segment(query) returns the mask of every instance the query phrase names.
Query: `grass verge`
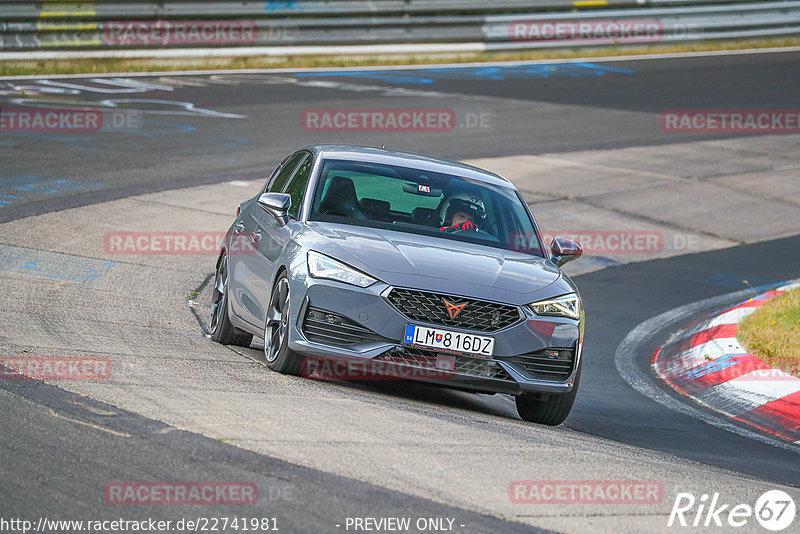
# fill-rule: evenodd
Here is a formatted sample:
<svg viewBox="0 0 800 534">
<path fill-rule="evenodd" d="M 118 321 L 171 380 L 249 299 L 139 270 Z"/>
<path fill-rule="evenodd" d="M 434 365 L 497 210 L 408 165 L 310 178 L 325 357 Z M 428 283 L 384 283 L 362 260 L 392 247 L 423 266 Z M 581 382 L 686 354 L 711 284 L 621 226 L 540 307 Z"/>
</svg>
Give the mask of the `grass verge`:
<svg viewBox="0 0 800 534">
<path fill-rule="evenodd" d="M 796 289 L 775 298 L 744 319 L 738 326 L 737 335 L 739 341 L 750 353 L 772 366 L 796 376 L 800 376 L 800 289 Z"/>
<path fill-rule="evenodd" d="M 368 66 L 390 66 L 508 61 L 567 59 L 669 53 L 677 53 L 791 47 L 800 46 L 800 38 L 724 41 L 679 45 L 658 45 L 643 47 L 622 47 L 582 48 L 474 54 L 348 56 L 303 56 L 289 57 L 237 56 L 225 58 L 171 58 L 35 60 L 10 60 L 0 63 L 0 76 L 26 75 L 81 74 L 94 74 L 124 72 L 156 72 L 167 71 L 278 68 L 345 67 Z"/>
</svg>

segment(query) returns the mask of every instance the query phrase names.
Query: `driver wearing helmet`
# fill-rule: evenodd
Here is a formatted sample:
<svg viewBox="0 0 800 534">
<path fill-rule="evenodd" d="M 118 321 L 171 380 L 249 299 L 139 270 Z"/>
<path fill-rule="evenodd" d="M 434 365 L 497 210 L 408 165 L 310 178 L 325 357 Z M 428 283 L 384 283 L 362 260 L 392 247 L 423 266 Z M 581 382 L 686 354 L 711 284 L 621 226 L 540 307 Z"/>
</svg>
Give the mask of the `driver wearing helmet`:
<svg viewBox="0 0 800 534">
<path fill-rule="evenodd" d="M 485 211 L 483 202 L 479 196 L 462 192 L 451 195 L 443 204 L 441 209 L 442 225 L 439 231 L 448 232 L 452 232 L 461 230 L 468 231 L 478 231 L 485 218 Z"/>
</svg>

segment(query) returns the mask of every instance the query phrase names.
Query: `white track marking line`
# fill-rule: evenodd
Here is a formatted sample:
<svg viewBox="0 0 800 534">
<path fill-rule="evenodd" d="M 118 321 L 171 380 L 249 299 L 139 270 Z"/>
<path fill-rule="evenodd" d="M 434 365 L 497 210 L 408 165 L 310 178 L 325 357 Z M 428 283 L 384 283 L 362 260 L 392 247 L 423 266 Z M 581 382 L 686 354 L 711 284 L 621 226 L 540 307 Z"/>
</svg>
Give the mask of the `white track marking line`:
<svg viewBox="0 0 800 534">
<path fill-rule="evenodd" d="M 632 55 L 626 56 L 588 57 L 562 59 L 532 60 L 505 62 L 500 61 L 490 62 L 408 65 L 345 67 L 281 68 L 201 70 L 136 72 L 136 73 L 121 72 L 102 74 L 73 74 L 51 75 L 44 74 L 8 76 L 0 77 L 0 80 L 52 79 L 121 77 L 132 77 L 231 74 L 271 74 L 305 72 L 318 72 L 357 71 L 361 72 L 378 71 L 415 70 L 434 68 L 447 68 L 509 66 L 519 66 L 545 64 L 561 64 L 579 62 L 587 62 L 596 63 L 667 59 L 675 59 L 701 57 L 730 56 L 773 53 L 799 52 L 800 47 L 779 47 L 771 48 L 736 50 Z M 209 49 L 193 49 L 201 52 Z"/>
<path fill-rule="evenodd" d="M 687 353 L 690 351 L 698 353 L 707 353 L 711 360 L 727 354 L 743 354 L 748 352 L 738 341 L 736 337 L 729 338 L 715 338 L 686 351 Z"/>
<path fill-rule="evenodd" d="M 760 407 L 768 403 L 800 391 L 800 380 L 765 380 L 756 372 L 752 372 L 714 386 L 704 391 L 692 395 L 703 403 L 719 406 L 721 410 L 734 416 L 738 416 L 746 412 Z"/>
<path fill-rule="evenodd" d="M 726 355 L 735 354 L 744 354 L 748 351 L 741 346 L 736 338 L 717 338 L 683 351 L 679 357 L 682 363 L 694 362 L 697 366 L 707 361 L 714 360 Z"/>
<path fill-rule="evenodd" d="M 740 308 L 729 311 L 711 319 L 703 321 L 692 327 L 680 332 L 677 337 L 681 338 L 685 338 L 701 332 L 708 329 L 729 324 L 737 324 L 743 319 L 758 309 L 757 307 L 748 307 L 746 308 Z"/>
<path fill-rule="evenodd" d="M 115 431 L 105 427 L 76 419 L 71 418 L 58 413 L 52 409 L 48 408 L 49 413 L 53 416 L 76 424 L 82 425 L 98 430 L 109 433 L 116 436 L 123 437 L 131 437 L 133 435 L 122 432 Z"/>
</svg>

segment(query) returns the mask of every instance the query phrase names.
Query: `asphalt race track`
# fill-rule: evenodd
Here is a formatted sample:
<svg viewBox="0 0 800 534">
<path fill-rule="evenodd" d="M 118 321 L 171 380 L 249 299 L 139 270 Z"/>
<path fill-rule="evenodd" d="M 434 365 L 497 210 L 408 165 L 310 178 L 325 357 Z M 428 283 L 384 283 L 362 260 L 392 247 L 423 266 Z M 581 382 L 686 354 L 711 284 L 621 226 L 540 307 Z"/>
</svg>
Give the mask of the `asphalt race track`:
<svg viewBox="0 0 800 534">
<path fill-rule="evenodd" d="M 302 76 L 221 74 L 211 76 L 132 78 L 151 86 L 129 94 L 130 87 L 79 80 L 50 80 L 46 86 L 31 80 L 7 80 L 2 89 L 2 107 L 70 105 L 96 106 L 108 112 L 130 110 L 136 120 L 147 118 L 140 128 L 119 127 L 82 135 L 48 132 L 0 135 L 4 177 L 22 176 L 61 177 L 67 164 L 72 180 L 88 182 L 76 196 L 69 188 L 63 194 L 33 195 L 3 206 L 0 221 L 137 194 L 225 180 L 254 179 L 268 175 L 287 151 L 324 137 L 326 141 L 363 144 L 378 144 L 418 152 L 435 151 L 439 156 L 457 159 L 612 148 L 708 139 L 708 135 L 663 133 L 657 125 L 658 114 L 664 110 L 705 108 L 786 109 L 797 103 L 794 83 L 800 75 L 796 52 L 699 58 L 572 64 L 534 65 L 495 72 L 498 68 L 441 69 L 359 73 L 349 76 L 305 72 Z M 347 132 L 319 133 L 302 129 L 302 110 L 320 107 L 439 107 L 455 109 L 460 126 L 448 135 L 426 132 L 365 133 Z M 467 113 L 476 120 L 488 112 L 489 128 L 467 126 Z"/>
<path fill-rule="evenodd" d="M 242 73 L 0 80 L 0 108 L 101 108 L 104 128 L 94 132 L 0 130 L 0 255 L 3 259 L 0 356 L 110 356 L 115 370 L 111 381 L 70 383 L 0 380 L 0 518 L 177 520 L 218 516 L 275 517 L 281 532 L 347 532 L 347 518 L 451 518 L 453 532 L 661 532 L 694 530 L 666 525 L 677 492 L 719 493 L 726 504 L 753 503 L 766 490 L 783 489 L 800 504 L 800 448 L 742 430 L 737 433 L 670 409 L 634 389 L 619 372 L 615 358 L 621 341 L 641 322 L 677 307 L 746 289 L 741 280 L 764 287 L 800 277 L 800 236 L 793 235 L 736 246 L 629 263 L 575 276 L 587 314 L 583 377 L 575 408 L 563 426 L 551 428 L 522 423 L 508 397 L 474 395 L 415 384 L 339 384 L 285 377 L 266 370 L 257 342 L 250 349 L 220 347 L 203 336 L 215 256 L 107 257 L 100 243 L 104 232 L 146 229 L 145 221 L 180 230 L 226 229 L 236 207 L 291 149 L 319 141 L 381 145 L 462 160 L 645 147 L 654 154 L 676 143 L 736 140 L 737 134 L 665 133 L 659 126 L 659 113 L 677 109 L 796 109 L 800 52 L 497 67 Z M 251 506 L 121 506 L 109 504 L 102 493 L 107 483 L 125 481 L 248 481 L 259 486 L 259 501 Z M 664 497 L 652 504 L 516 504 L 509 499 L 509 485 L 516 480 L 649 480 L 662 485 Z M 449 132 L 324 132 L 308 127 L 304 110 L 355 108 L 439 108 L 452 110 L 457 125 Z M 661 394 L 683 403 L 649 371 L 650 356 L 678 327 L 722 306 L 718 303 L 660 328 L 639 344 L 634 364 Z M 744 528 L 706 528 L 712 531 L 764 532 L 753 518 Z M 25 264 L 58 266 L 53 275 Z M 772 165 L 791 166 L 778 155 Z"/>
</svg>

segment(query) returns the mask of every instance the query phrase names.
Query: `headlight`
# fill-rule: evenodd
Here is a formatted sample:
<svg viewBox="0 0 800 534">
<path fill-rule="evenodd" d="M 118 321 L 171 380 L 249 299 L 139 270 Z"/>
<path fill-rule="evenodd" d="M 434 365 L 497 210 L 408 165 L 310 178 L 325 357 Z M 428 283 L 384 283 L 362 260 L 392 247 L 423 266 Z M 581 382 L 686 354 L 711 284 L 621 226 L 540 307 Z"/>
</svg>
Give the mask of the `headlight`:
<svg viewBox="0 0 800 534">
<path fill-rule="evenodd" d="M 543 316 L 550 316 L 565 317 L 573 319 L 580 319 L 580 300 L 577 294 L 572 293 L 552 299 L 544 300 L 533 303 L 528 306 L 538 315 Z"/>
<path fill-rule="evenodd" d="M 334 280 L 361 287 L 368 287 L 377 281 L 377 280 L 349 266 L 334 259 L 314 251 L 309 251 L 307 259 L 309 272 L 312 277 L 328 279 Z"/>
</svg>

